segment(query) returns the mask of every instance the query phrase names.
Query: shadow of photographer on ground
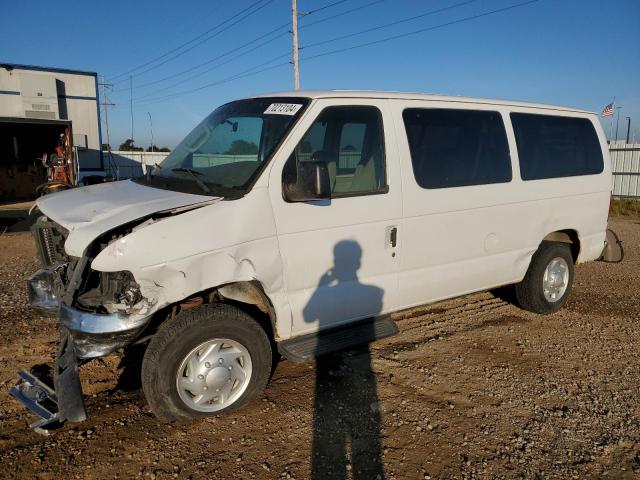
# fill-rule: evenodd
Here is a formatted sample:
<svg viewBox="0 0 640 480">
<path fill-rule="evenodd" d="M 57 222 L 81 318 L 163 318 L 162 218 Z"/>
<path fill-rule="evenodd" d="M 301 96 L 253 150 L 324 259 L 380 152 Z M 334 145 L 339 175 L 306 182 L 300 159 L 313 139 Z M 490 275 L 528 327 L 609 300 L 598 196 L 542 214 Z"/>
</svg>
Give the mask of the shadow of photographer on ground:
<svg viewBox="0 0 640 480">
<path fill-rule="evenodd" d="M 370 348 L 367 344 L 351 352 L 321 355 L 316 358 L 316 372 L 311 471 L 311 479 L 342 479 L 346 478 L 374 480 L 385 478 L 380 441 L 380 414 L 375 374 L 372 369 Z M 327 305 L 340 301 L 367 301 L 367 309 L 378 314 L 382 309 L 383 290 L 375 286 L 360 284 L 357 273 L 361 266 L 362 250 L 357 242 L 345 239 L 334 246 L 334 266 L 322 276 L 316 290 L 303 310 L 305 322 L 317 324 L 319 331 L 333 322 L 333 318 L 327 318 Z M 328 346 L 323 344 L 323 338 L 319 335 L 316 347 L 316 353 L 324 352 Z"/>
</svg>

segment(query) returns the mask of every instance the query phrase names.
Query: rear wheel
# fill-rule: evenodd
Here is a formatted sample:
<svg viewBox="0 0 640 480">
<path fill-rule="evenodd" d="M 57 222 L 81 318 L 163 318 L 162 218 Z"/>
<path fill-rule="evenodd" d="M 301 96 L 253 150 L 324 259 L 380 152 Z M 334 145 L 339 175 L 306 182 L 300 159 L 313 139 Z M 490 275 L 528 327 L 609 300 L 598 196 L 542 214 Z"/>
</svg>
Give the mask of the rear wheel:
<svg viewBox="0 0 640 480">
<path fill-rule="evenodd" d="M 568 244 L 552 242 L 543 242 L 532 258 L 529 268 L 523 280 L 515 286 L 516 299 L 521 308 L 540 314 L 548 314 L 556 312 L 564 305 L 571 291 L 574 273 L 574 263 L 571 251 Z"/>
<path fill-rule="evenodd" d="M 269 339 L 260 325 L 248 314 L 236 307 L 225 304 L 210 304 L 184 311 L 165 323 L 152 339 L 143 359 L 142 372 L 142 381 L 144 393 L 153 412 L 162 420 L 188 420 L 212 415 L 240 407 L 261 394 L 268 380 L 271 370 L 272 353 Z"/>
</svg>

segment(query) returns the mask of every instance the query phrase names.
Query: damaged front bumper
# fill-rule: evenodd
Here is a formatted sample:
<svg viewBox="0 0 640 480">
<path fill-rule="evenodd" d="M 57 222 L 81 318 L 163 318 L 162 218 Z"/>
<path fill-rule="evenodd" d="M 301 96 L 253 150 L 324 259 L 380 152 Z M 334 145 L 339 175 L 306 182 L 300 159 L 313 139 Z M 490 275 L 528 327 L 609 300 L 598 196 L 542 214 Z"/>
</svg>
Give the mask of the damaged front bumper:
<svg viewBox="0 0 640 480">
<path fill-rule="evenodd" d="M 43 313 L 57 312 L 63 334 L 55 364 L 53 380 L 53 389 L 31 373 L 24 371 L 18 373 L 19 379 L 17 384 L 10 389 L 10 394 L 41 419 L 31 425 L 37 432 L 46 433 L 46 427 L 62 423 L 66 421 L 79 422 L 87 419 L 79 375 L 79 365 L 81 361 L 104 356 L 130 344 L 139 336 L 151 319 L 151 315 L 129 314 L 122 312 L 103 314 L 83 311 L 60 302 L 58 277 L 53 271 L 41 270 L 28 281 L 29 300 L 32 306 Z"/>
<path fill-rule="evenodd" d="M 8 392 L 33 413 L 41 418 L 30 425 L 40 433 L 47 433 L 47 428 L 67 421 L 78 422 L 86 420 L 86 412 L 78 370 L 78 360 L 69 335 L 65 333 L 62 338 L 56 359 L 53 377 L 54 383 L 53 389 L 32 374 L 25 371 L 18 372 L 19 382 Z"/>
<path fill-rule="evenodd" d="M 45 269 L 37 271 L 27 282 L 27 287 L 29 302 L 33 308 L 43 313 L 57 313 L 61 326 L 69 332 L 75 351 L 80 359 L 89 359 L 107 355 L 131 343 L 138 336 L 148 323 L 151 318 L 150 314 L 118 312 L 104 314 L 81 310 L 61 302 L 61 281 L 56 269 Z"/>
<path fill-rule="evenodd" d="M 150 316 L 142 316 L 128 315 L 124 313 L 100 314 L 82 311 L 61 303 L 59 313 L 60 324 L 70 332 L 77 355 L 81 359 L 89 359 L 104 356 L 126 346 L 136 339 L 150 320 Z"/>
</svg>

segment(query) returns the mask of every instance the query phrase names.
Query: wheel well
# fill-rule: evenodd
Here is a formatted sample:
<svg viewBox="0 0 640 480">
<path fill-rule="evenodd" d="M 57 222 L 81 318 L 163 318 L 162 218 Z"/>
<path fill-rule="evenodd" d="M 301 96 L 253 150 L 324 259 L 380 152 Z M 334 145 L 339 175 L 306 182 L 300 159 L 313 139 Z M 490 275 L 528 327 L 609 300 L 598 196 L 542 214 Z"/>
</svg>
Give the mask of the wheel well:
<svg viewBox="0 0 640 480">
<path fill-rule="evenodd" d="M 275 343 L 277 338 L 276 321 L 275 311 L 261 284 L 257 281 L 242 281 L 223 285 L 205 290 L 194 294 L 166 308 L 168 313 L 163 318 L 161 322 L 176 315 L 181 311 L 207 304 L 221 302 L 231 304 L 245 311 L 253 317 L 264 330 L 271 342 Z"/>
<path fill-rule="evenodd" d="M 543 238 L 543 241 L 548 241 L 565 243 L 569 244 L 570 249 L 573 257 L 574 263 L 577 262 L 580 251 L 580 243 L 578 233 L 574 230 L 569 229 L 565 230 L 561 230 L 550 233 Z"/>
</svg>

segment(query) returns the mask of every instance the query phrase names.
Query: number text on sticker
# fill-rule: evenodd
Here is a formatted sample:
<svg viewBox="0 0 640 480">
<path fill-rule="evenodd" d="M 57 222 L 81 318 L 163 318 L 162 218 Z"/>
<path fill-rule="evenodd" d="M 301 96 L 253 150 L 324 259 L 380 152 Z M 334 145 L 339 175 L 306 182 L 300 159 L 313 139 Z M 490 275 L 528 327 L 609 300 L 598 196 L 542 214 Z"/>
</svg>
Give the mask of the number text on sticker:
<svg viewBox="0 0 640 480">
<path fill-rule="evenodd" d="M 300 104 L 277 103 L 273 103 L 265 110 L 264 114 L 272 114 L 289 115 L 293 115 L 303 106 Z"/>
</svg>

